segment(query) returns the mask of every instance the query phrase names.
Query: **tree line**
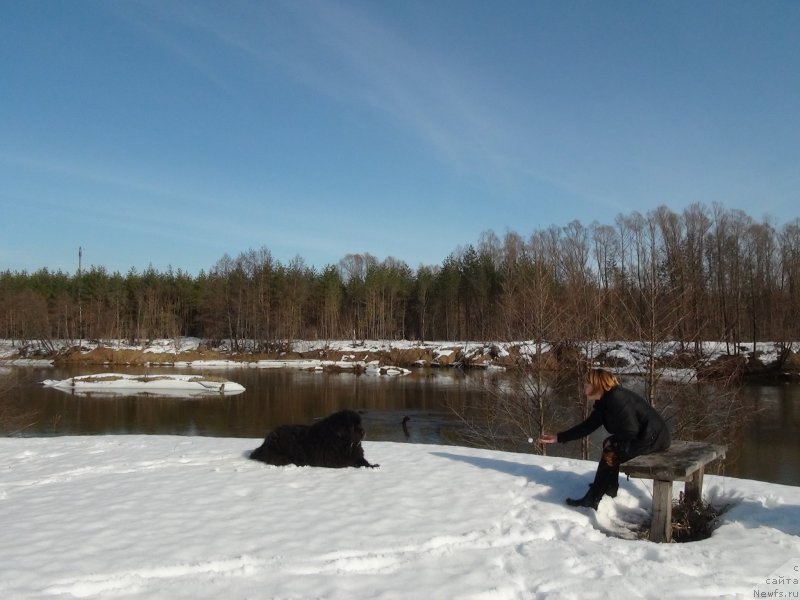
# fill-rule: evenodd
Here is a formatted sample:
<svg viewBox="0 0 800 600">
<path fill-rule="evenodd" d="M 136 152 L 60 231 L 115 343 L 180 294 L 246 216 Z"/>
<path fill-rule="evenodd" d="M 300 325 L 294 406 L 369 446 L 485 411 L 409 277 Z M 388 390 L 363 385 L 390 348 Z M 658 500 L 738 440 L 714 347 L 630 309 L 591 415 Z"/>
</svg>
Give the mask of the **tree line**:
<svg viewBox="0 0 800 600">
<path fill-rule="evenodd" d="M 266 248 L 245 251 L 235 258 L 225 255 L 213 267 L 194 276 L 179 270 L 110 273 L 101 265 L 71 274 L 44 268 L 35 272 L 0 272 L 0 338 L 23 340 L 127 339 L 132 341 L 187 336 L 230 341 L 234 348 L 267 350 L 295 339 L 541 340 L 676 340 L 691 348 L 706 340 L 727 341 L 731 353 L 754 341 L 800 341 L 800 218 L 781 226 L 720 205 L 693 204 L 678 213 L 664 206 L 645 214 L 618 215 L 612 223 L 572 223 L 536 230 L 529 234 L 484 232 L 477 242 L 457 249 L 439 265 L 411 267 L 392 256 L 381 261 L 368 253 L 347 255 L 338 262 L 317 270 L 298 257 L 284 265 Z"/>
</svg>

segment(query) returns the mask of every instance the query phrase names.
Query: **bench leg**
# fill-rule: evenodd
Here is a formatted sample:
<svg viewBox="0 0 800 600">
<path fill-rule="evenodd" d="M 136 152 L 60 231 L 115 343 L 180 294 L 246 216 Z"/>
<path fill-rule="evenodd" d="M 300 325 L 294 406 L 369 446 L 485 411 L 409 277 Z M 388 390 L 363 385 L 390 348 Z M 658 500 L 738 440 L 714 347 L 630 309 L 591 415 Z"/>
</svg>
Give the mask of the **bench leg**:
<svg viewBox="0 0 800 600">
<path fill-rule="evenodd" d="M 702 500 L 702 490 L 703 484 L 704 468 L 702 467 L 693 474 L 691 479 L 686 481 L 684 495 L 684 502 L 689 504 Z"/>
<path fill-rule="evenodd" d="M 652 542 L 667 542 L 671 541 L 671 531 L 672 525 L 671 521 L 672 503 L 672 481 L 654 480 L 653 497 L 653 515 L 649 538 Z"/>
</svg>

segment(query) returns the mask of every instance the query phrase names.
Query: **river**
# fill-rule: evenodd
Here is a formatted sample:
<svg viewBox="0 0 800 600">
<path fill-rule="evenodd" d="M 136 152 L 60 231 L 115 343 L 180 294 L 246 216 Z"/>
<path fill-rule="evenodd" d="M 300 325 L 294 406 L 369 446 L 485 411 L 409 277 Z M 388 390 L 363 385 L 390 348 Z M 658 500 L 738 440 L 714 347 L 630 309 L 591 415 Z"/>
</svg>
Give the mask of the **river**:
<svg viewBox="0 0 800 600">
<path fill-rule="evenodd" d="M 465 372 L 456 369 L 420 370 L 401 377 L 317 373 L 290 369 L 254 369 L 240 368 L 211 371 L 245 386 L 246 392 L 232 396 L 212 396 L 192 399 L 156 396 L 82 397 L 40 385 L 44 379 L 64 379 L 76 375 L 109 371 L 101 367 L 14 367 L 8 370 L 16 384 L 5 394 L 12 407 L 3 432 L 12 429 L 22 435 L 69 435 L 144 434 L 263 438 L 268 430 L 282 423 L 306 423 L 344 407 L 363 411 L 368 440 L 421 443 L 459 444 L 460 423 L 450 407 L 462 408 L 482 402 L 486 393 L 485 377 L 503 377 L 503 373 Z M 800 442 L 800 384 L 776 386 L 747 386 L 743 393 L 752 418 L 737 438 L 728 440 L 729 454 L 724 466 L 725 475 L 800 486 Z M 579 443 L 550 446 L 552 455 L 578 457 Z M 564 414 L 575 413 L 573 399 L 563 398 L 569 405 Z M 115 370 L 130 373 L 145 373 L 143 368 Z M 407 435 L 400 422 L 408 415 Z M 164 369 L 149 369 L 154 374 L 173 371 Z M 595 447 L 603 432 L 593 435 Z M 180 373 L 202 372 L 183 368 Z"/>
</svg>

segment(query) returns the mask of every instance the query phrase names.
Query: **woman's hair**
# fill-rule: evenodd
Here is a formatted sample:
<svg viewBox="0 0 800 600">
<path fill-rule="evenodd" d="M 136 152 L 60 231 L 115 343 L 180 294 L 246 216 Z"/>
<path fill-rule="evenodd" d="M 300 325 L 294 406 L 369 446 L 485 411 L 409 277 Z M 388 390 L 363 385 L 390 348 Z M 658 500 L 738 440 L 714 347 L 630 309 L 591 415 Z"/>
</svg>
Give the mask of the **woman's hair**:
<svg viewBox="0 0 800 600">
<path fill-rule="evenodd" d="M 619 384 L 617 377 L 613 374 L 603 369 L 591 369 L 587 375 L 586 381 L 591 386 L 593 394 L 602 391 L 603 393 L 608 391 Z"/>
</svg>

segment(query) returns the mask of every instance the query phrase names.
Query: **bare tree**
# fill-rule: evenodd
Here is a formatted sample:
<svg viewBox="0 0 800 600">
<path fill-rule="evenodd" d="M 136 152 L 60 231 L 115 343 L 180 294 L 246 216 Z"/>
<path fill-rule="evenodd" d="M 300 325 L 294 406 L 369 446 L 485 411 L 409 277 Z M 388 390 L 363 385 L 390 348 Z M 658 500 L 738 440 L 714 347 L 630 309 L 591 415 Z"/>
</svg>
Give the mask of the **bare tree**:
<svg viewBox="0 0 800 600">
<path fill-rule="evenodd" d="M 785 355 L 792 341 L 800 340 L 800 218 L 793 222 L 785 225 L 781 232 L 779 240 L 781 264 L 779 279 L 782 299 L 779 309 L 781 316 L 778 326 L 779 333 L 776 341 L 780 342 Z"/>
</svg>

